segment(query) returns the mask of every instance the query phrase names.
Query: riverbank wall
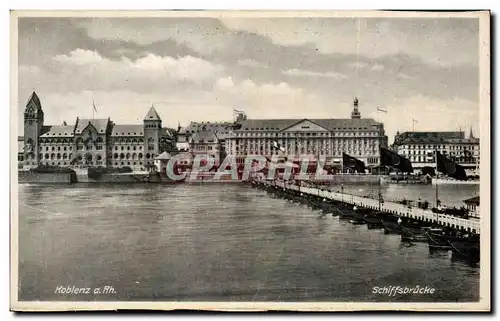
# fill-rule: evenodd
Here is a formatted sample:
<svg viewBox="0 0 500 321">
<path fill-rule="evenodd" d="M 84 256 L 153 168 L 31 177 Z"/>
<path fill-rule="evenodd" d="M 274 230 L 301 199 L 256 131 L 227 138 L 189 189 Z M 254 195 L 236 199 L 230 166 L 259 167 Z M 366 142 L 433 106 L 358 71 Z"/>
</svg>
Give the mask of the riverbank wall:
<svg viewBox="0 0 500 321">
<path fill-rule="evenodd" d="M 77 182 L 77 176 L 75 172 L 46 173 L 26 170 L 19 170 L 18 173 L 18 181 L 20 184 L 25 183 L 53 184 L 69 184 Z"/>
</svg>

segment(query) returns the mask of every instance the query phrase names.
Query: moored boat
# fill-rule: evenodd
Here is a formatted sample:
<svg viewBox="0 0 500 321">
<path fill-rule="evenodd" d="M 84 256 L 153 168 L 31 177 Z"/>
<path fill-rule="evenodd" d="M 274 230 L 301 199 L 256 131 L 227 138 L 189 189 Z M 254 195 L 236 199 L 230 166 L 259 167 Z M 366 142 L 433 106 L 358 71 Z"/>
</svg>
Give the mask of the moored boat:
<svg viewBox="0 0 500 321">
<path fill-rule="evenodd" d="M 381 221 L 384 227 L 384 234 L 401 234 L 402 229 L 401 228 L 400 224 L 398 224 L 397 220 L 393 220 L 388 218 L 382 218 Z"/>
<path fill-rule="evenodd" d="M 469 239 L 456 239 L 454 240 L 448 240 L 453 252 L 459 255 L 464 258 L 468 259 L 472 261 L 480 261 L 480 245 L 479 240 Z"/>
<path fill-rule="evenodd" d="M 427 242 L 428 240 L 426 233 L 426 230 L 423 228 L 411 228 L 409 227 L 401 226 L 401 237 L 402 241 L 419 242 Z"/>
<path fill-rule="evenodd" d="M 451 249 L 451 245 L 449 243 L 450 240 L 455 240 L 456 238 L 455 236 L 439 234 L 434 231 L 428 230 L 430 231 L 426 231 L 426 235 L 428 239 L 428 241 L 429 249 L 438 250 L 449 250 Z"/>
</svg>

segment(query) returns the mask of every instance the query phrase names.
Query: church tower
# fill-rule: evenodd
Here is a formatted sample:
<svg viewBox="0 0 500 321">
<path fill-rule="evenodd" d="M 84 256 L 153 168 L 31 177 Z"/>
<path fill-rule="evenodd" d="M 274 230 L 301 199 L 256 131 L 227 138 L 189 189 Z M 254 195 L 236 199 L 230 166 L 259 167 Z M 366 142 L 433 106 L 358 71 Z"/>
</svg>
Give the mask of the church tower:
<svg viewBox="0 0 500 321">
<path fill-rule="evenodd" d="M 24 113 L 24 164 L 33 167 L 39 166 L 39 155 L 40 151 L 39 146 L 39 138 L 42 133 L 44 118 L 44 114 L 42 108 L 41 103 L 37 95 L 34 90 L 26 106 Z"/>
<path fill-rule="evenodd" d="M 356 97 L 353 102 L 353 111 L 351 113 L 351 119 L 360 119 L 361 117 L 361 115 L 358 109 L 358 106 L 359 102 L 357 97 Z"/>
<path fill-rule="evenodd" d="M 471 140 L 475 138 L 473 135 L 472 126 L 470 128 L 469 139 L 471 139 Z"/>
<path fill-rule="evenodd" d="M 154 158 L 160 154 L 160 143 L 162 127 L 162 122 L 158 114 L 153 106 L 149 110 L 144 119 L 144 157 L 143 166 L 150 166 L 154 165 Z"/>
</svg>

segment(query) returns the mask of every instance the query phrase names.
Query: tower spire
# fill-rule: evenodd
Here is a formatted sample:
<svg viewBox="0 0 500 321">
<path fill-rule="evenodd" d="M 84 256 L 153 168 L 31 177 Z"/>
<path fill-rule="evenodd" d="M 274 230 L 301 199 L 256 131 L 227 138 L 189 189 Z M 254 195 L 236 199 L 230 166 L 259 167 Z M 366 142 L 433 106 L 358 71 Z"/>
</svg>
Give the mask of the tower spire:
<svg viewBox="0 0 500 321">
<path fill-rule="evenodd" d="M 353 110 L 351 114 L 351 119 L 360 119 L 361 117 L 361 115 L 358 109 L 359 101 L 357 97 L 355 97 L 353 103 Z"/>
<path fill-rule="evenodd" d="M 472 126 L 471 124 L 470 130 L 469 139 L 473 139 L 474 138 L 473 133 Z"/>
</svg>

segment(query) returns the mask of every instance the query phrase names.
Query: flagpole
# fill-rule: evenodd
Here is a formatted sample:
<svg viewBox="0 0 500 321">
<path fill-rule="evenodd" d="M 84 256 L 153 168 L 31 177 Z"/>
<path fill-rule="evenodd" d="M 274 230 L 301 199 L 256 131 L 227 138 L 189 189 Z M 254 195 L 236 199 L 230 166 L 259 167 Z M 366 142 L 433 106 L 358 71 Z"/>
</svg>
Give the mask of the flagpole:
<svg viewBox="0 0 500 321">
<path fill-rule="evenodd" d="M 380 172 L 381 168 L 381 153 L 379 152 L 379 159 L 378 178 L 378 197 L 379 211 L 381 211 L 381 176 Z M 387 111 L 383 109 L 379 108 L 377 108 L 377 123 L 380 124 L 380 112 L 388 113 L 387 112 Z M 380 138 L 380 126 L 378 135 L 379 139 L 378 138 L 379 144 L 379 151 L 381 151 L 380 146 L 381 139 Z"/>
</svg>

